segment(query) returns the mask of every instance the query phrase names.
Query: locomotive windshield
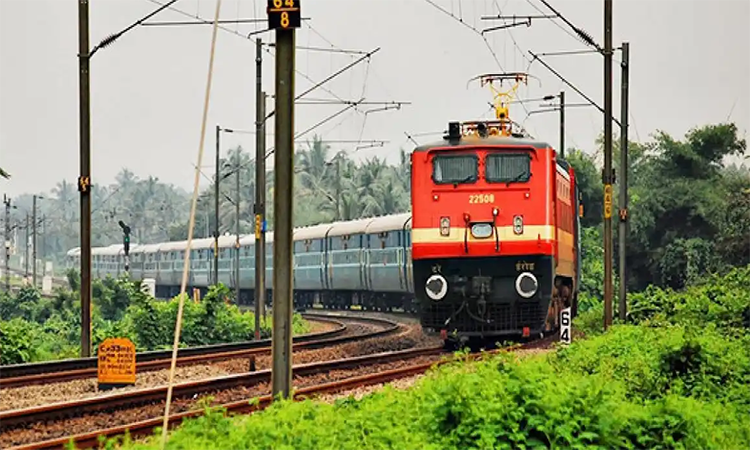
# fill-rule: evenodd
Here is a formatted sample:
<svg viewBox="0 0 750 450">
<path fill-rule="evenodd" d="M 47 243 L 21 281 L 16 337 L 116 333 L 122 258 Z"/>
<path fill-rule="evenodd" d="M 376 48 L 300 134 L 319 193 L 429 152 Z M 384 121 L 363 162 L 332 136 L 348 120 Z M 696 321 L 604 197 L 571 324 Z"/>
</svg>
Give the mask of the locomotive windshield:
<svg viewBox="0 0 750 450">
<path fill-rule="evenodd" d="M 520 154 L 491 154 L 486 157 L 486 170 L 485 177 L 487 182 L 494 183 L 527 182 L 530 177 L 530 159 L 529 155 L 524 153 Z"/>
<path fill-rule="evenodd" d="M 433 165 L 433 181 L 437 184 L 454 184 L 473 183 L 477 181 L 478 171 L 478 160 L 476 155 L 443 155 L 439 156 L 435 156 L 432 161 Z"/>
</svg>

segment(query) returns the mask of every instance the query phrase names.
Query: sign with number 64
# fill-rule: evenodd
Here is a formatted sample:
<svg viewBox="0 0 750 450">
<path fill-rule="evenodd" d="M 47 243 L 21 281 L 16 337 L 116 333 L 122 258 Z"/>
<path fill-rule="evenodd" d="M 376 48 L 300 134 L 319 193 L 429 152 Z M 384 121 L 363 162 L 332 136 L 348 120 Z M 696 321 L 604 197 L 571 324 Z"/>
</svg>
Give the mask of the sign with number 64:
<svg viewBox="0 0 750 450">
<path fill-rule="evenodd" d="M 569 307 L 562 310 L 560 314 L 560 341 L 567 344 L 571 344 L 571 308 Z"/>
</svg>

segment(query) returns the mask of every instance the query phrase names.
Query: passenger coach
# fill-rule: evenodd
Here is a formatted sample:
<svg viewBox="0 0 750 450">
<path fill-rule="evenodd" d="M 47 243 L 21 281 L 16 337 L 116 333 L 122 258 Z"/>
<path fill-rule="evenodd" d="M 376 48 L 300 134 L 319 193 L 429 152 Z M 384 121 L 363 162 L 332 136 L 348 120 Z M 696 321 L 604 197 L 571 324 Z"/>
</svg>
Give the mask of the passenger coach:
<svg viewBox="0 0 750 450">
<path fill-rule="evenodd" d="M 366 310 L 382 310 L 401 309 L 414 312 L 416 305 L 413 299 L 413 280 L 411 266 L 411 214 L 406 213 L 351 221 L 344 221 L 294 229 L 294 294 L 296 307 L 310 307 L 316 302 L 327 308 L 348 308 L 353 305 L 359 305 Z M 142 245 L 132 245 L 130 255 L 130 276 L 135 279 L 154 278 L 158 297 L 170 297 L 179 293 L 187 241 Z M 248 304 L 254 298 L 255 270 L 255 235 L 241 235 L 239 250 L 234 248 L 235 236 L 226 235 L 219 238 L 218 264 L 218 281 L 234 289 L 239 281 L 241 296 L 239 303 Z M 200 288 L 204 292 L 214 281 L 214 242 L 212 238 L 196 239 L 192 242 L 188 288 Z M 93 277 L 117 276 L 125 271 L 123 248 L 122 244 L 92 249 Z M 267 301 L 270 306 L 273 271 L 273 232 L 266 234 L 266 269 Z M 80 264 L 80 252 L 78 248 L 68 251 L 68 266 L 78 268 Z M 239 252 L 240 280 L 235 279 L 235 252 Z"/>
</svg>

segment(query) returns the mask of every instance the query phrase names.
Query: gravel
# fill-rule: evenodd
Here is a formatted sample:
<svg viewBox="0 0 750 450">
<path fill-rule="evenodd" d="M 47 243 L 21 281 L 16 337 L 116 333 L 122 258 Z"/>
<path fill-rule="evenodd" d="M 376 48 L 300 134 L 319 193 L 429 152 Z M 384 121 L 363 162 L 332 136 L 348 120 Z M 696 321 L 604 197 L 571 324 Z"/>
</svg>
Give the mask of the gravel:
<svg viewBox="0 0 750 450">
<path fill-rule="evenodd" d="M 164 403 L 160 402 L 111 411 L 105 411 L 83 416 L 67 418 L 62 420 L 40 422 L 26 425 L 26 427 L 4 430 L 0 438 L 0 448 L 30 443 L 132 423 L 163 415 Z M 351 377 L 394 369 L 439 360 L 442 355 L 416 357 L 392 362 L 361 366 L 351 369 L 334 370 L 312 375 L 294 377 L 294 387 L 297 388 L 321 384 Z M 205 393 L 200 397 L 175 399 L 170 408 L 170 415 L 198 408 L 196 403 L 204 401 L 201 397 L 211 397 L 211 405 L 216 405 L 253 398 L 270 393 L 270 385 L 265 382 L 255 385 Z"/>
<path fill-rule="evenodd" d="M 361 399 L 365 396 L 381 390 L 386 386 L 390 386 L 396 389 L 402 390 L 410 388 L 415 384 L 417 380 L 421 379 L 425 375 L 421 374 L 397 379 L 387 383 L 376 384 L 367 386 L 363 386 L 343 391 L 333 394 L 327 394 L 321 395 L 315 398 L 316 400 L 328 403 L 333 403 L 337 400 L 352 397 L 357 400 Z"/>
<path fill-rule="evenodd" d="M 420 325 L 404 325 L 404 331 L 396 335 L 366 339 L 325 348 L 295 351 L 293 355 L 294 364 L 301 364 L 338 359 L 388 351 L 435 345 L 439 340 L 422 335 Z M 0 389 L 0 410 L 18 409 L 53 403 L 106 395 L 114 391 L 98 391 L 96 378 L 89 378 L 42 385 L 34 385 L 4 389 Z M 183 366 L 178 366 L 175 371 L 175 382 L 184 382 L 248 372 L 250 368 L 250 357 L 244 357 L 222 361 Z M 169 368 L 151 371 L 139 372 L 135 385 L 119 389 L 115 392 L 123 392 L 168 384 Z M 351 322 L 347 324 L 349 333 L 364 334 L 380 327 L 375 324 Z M 271 355 L 255 355 L 256 370 L 271 369 Z M 329 324 L 318 323 L 324 326 Z"/>
</svg>

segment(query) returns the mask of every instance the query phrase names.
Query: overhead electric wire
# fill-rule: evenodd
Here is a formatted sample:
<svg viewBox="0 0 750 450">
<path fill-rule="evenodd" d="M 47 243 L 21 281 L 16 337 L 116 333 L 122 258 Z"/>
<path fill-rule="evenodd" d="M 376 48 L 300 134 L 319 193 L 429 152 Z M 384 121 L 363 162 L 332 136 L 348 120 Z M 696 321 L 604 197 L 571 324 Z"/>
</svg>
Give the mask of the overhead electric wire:
<svg viewBox="0 0 750 450">
<path fill-rule="evenodd" d="M 570 55 L 593 54 L 599 54 L 598 50 L 574 50 L 570 51 L 566 51 L 550 52 L 538 53 L 537 56 L 563 56 Z"/>
<path fill-rule="evenodd" d="M 317 83 L 313 86 L 295 97 L 295 100 L 297 100 L 304 96 L 346 71 L 357 64 L 365 59 L 368 59 L 373 55 L 381 49 L 379 47 L 371 51 L 344 67 L 340 69 L 323 80 Z M 273 111 L 269 116 L 273 115 Z"/>
<path fill-rule="evenodd" d="M 580 90 L 561 75 L 549 65 L 531 51 L 529 49 L 529 53 L 531 54 L 535 61 L 538 61 L 542 64 L 551 72 L 555 75 L 562 81 L 592 105 L 596 107 L 600 112 L 604 113 L 604 109 L 595 102 L 589 97 Z M 620 126 L 620 123 L 613 115 L 612 120 Z"/>
<path fill-rule="evenodd" d="M 170 21 L 150 22 L 142 23 L 141 26 L 150 26 L 154 27 L 161 26 L 180 26 L 203 25 L 212 25 L 212 23 L 208 21 L 199 20 L 197 21 Z M 232 19 L 220 20 L 219 23 L 235 24 L 244 23 L 260 23 L 268 21 L 264 18 L 251 18 L 247 19 Z"/>
<path fill-rule="evenodd" d="M 320 52 L 333 53 L 349 54 L 356 55 L 360 55 L 368 52 L 361 50 L 350 50 L 338 48 L 333 48 L 329 49 L 320 47 L 304 46 L 295 46 L 295 49 L 300 50 L 305 50 L 314 52 L 316 51 Z M 266 44 L 270 47 L 274 47 L 276 46 L 275 42 Z"/>
<path fill-rule="evenodd" d="M 213 24 L 213 22 L 205 19 L 196 13 L 195 15 L 186 12 L 170 5 L 179 0 L 171 0 L 170 3 L 164 4 L 157 0 L 146 0 L 152 3 L 162 6 L 162 9 L 169 9 L 184 16 L 197 19 L 202 23 Z M 224 26 L 219 25 L 218 28 L 223 31 L 237 36 L 247 40 L 251 40 L 251 36 L 271 30 L 267 29 L 257 29 L 253 31 L 248 35 L 243 34 Z M 317 48 L 313 51 L 325 52 L 326 50 L 322 48 Z M 306 47 L 294 47 L 297 49 L 308 50 Z M 301 18 L 306 24 L 309 20 L 309 18 Z M 340 50 L 332 53 L 342 53 Z M 234 21 L 226 21 L 228 23 L 234 23 Z M 297 71 L 298 75 L 302 72 Z M 261 22 L 266 21 L 263 18 Z M 218 21 L 221 23 L 225 21 Z"/>
<path fill-rule="evenodd" d="M 310 82 L 315 84 L 312 88 L 304 93 L 308 93 L 314 89 L 320 88 L 336 98 L 343 101 L 343 99 L 329 89 L 322 86 L 325 82 L 329 81 L 333 78 L 354 65 L 355 64 L 351 64 L 345 69 L 340 71 L 321 82 L 317 82 L 300 70 L 295 68 L 295 72 Z M 246 36 L 226 27 L 220 26 L 217 25 L 219 29 L 238 36 L 244 39 L 250 40 L 249 36 Z M 205 21 L 205 20 L 197 14 L 194 16 L 177 8 L 171 7 L 169 9 L 180 14 L 190 17 L 194 17 L 200 20 Z M 379 50 L 379 49 L 366 53 L 364 57 L 359 59 L 358 62 L 370 56 Z M 263 50 L 270 55 L 274 56 L 268 45 L 264 45 Z M 333 46 L 328 39 L 324 37 L 318 32 L 311 27 L 311 30 L 317 34 L 326 41 Z M 158 0 L 147 0 L 153 3 L 160 5 L 165 8 L 168 6 L 162 5 Z M 336 52 L 341 53 L 341 48 L 335 48 Z M 272 112 L 267 118 L 273 117 L 274 113 L 275 112 Z M 325 49 L 321 49 L 318 51 L 322 51 Z M 172 0 L 173 2 L 178 0 Z"/>
<path fill-rule="evenodd" d="M 510 30 L 507 31 L 517 51 L 521 54 L 522 58 L 528 62 L 530 67 L 532 61 L 527 58 L 523 51 L 518 44 Z M 498 15 L 502 15 L 502 11 L 497 1 L 498 0 L 493 0 L 494 4 L 498 11 Z M 528 114 L 528 110 L 523 102 L 520 103 L 525 113 Z M 507 23 L 504 18 L 502 23 Z M 527 71 L 528 73 L 528 68 Z"/>
<path fill-rule="evenodd" d="M 521 55 L 527 62 L 529 61 L 522 49 L 521 49 L 513 35 L 513 33 L 509 30 L 508 29 L 508 33 L 515 47 Z M 498 14 L 501 15 L 502 11 L 499 5 L 497 0 L 493 0 L 494 4 L 498 11 Z M 503 24 L 507 24 L 506 20 L 503 17 Z"/>
<path fill-rule="evenodd" d="M 580 40 L 576 35 L 572 33 L 567 29 L 554 20 L 558 16 L 554 16 L 554 17 L 548 19 L 553 23 L 559 28 L 571 37 L 576 40 Z M 530 0 L 526 0 L 531 6 L 543 15 L 543 11 Z"/>
<path fill-rule="evenodd" d="M 317 82 L 305 73 L 295 68 L 296 73 L 304 78 L 311 83 L 320 84 Z M 342 100 L 342 98 L 329 89 L 321 85 L 317 86 L 337 99 Z M 271 56 L 276 56 L 267 46 L 263 46 L 263 50 Z M 272 116 L 274 112 L 270 115 Z"/>
<path fill-rule="evenodd" d="M 354 100 L 347 100 L 325 99 L 315 99 L 308 98 L 297 102 L 294 104 L 303 105 L 335 105 L 357 103 L 360 105 L 410 105 L 412 102 L 394 101 L 366 101 L 358 102 Z M 273 98 L 272 95 L 267 97 Z"/>
<path fill-rule="evenodd" d="M 600 53 L 604 51 L 594 40 L 588 32 L 576 26 L 555 9 L 545 0 L 540 0 L 541 2 L 568 25 L 573 31 L 575 35 L 572 34 L 552 19 L 550 20 L 572 37 L 596 48 Z M 530 1 L 532 0 L 526 0 L 530 4 L 541 13 L 543 12 Z"/>
<path fill-rule="evenodd" d="M 358 105 L 355 103 L 349 105 L 333 114 L 320 121 L 314 125 L 303 131 L 299 132 L 294 135 L 294 140 L 295 140 L 319 127 L 352 108 Z M 276 148 L 272 147 L 266 151 L 266 157 L 270 156 Z"/>
<path fill-rule="evenodd" d="M 116 41 L 120 37 L 129 31 L 160 12 L 165 9 L 168 8 L 179 0 L 170 0 L 170 1 L 159 8 L 133 23 L 124 29 L 116 33 L 111 34 L 105 38 L 90 51 L 88 57 L 90 58 L 101 48 L 107 47 Z"/>
<path fill-rule="evenodd" d="M 440 11 L 457 21 L 477 34 L 481 38 L 492 55 L 494 59 L 501 71 L 505 71 L 500 63 L 496 53 L 492 48 L 486 38 L 479 30 L 465 22 L 464 22 L 462 18 L 456 17 L 453 13 L 446 10 L 432 1 L 433 0 L 424 0 L 429 4 Z"/>
<path fill-rule="evenodd" d="M 365 59 L 369 59 L 379 48 L 373 51 L 365 53 L 363 52 L 344 50 L 336 46 L 313 27 L 306 22 L 311 31 L 316 34 L 333 47 L 331 53 L 361 54 L 364 56 L 321 82 L 316 82 L 310 77 L 302 71 L 295 69 L 296 73 L 315 85 L 299 96 L 305 95 L 315 89 L 321 89 L 343 102 L 347 102 L 329 89 L 322 86 L 324 84 L 355 65 Z M 250 40 L 250 36 L 256 32 L 246 36 L 239 33 L 226 27 L 221 26 L 217 24 L 217 28 L 223 31 L 236 35 L 245 39 Z M 192 15 L 177 8 L 170 7 L 171 10 L 188 17 L 194 17 L 199 20 L 206 21 L 198 14 Z M 264 45 L 263 50 L 270 55 L 275 56 L 271 49 L 272 45 Z M 488 46 L 496 61 L 500 65 L 494 52 L 484 38 L 483 38 Z M 156 0 L 147 0 L 153 3 L 166 7 Z M 313 51 L 326 51 L 326 49 L 317 47 Z M 275 114 L 273 112 L 267 117 L 271 117 Z M 261 30 L 258 32 L 263 32 L 268 30 Z M 329 117 L 326 121 L 331 119 L 333 117 Z M 173 2 L 178 0 L 172 0 Z M 304 47 L 309 49 L 310 47 Z M 406 102 L 400 102 L 403 104 Z"/>
</svg>

